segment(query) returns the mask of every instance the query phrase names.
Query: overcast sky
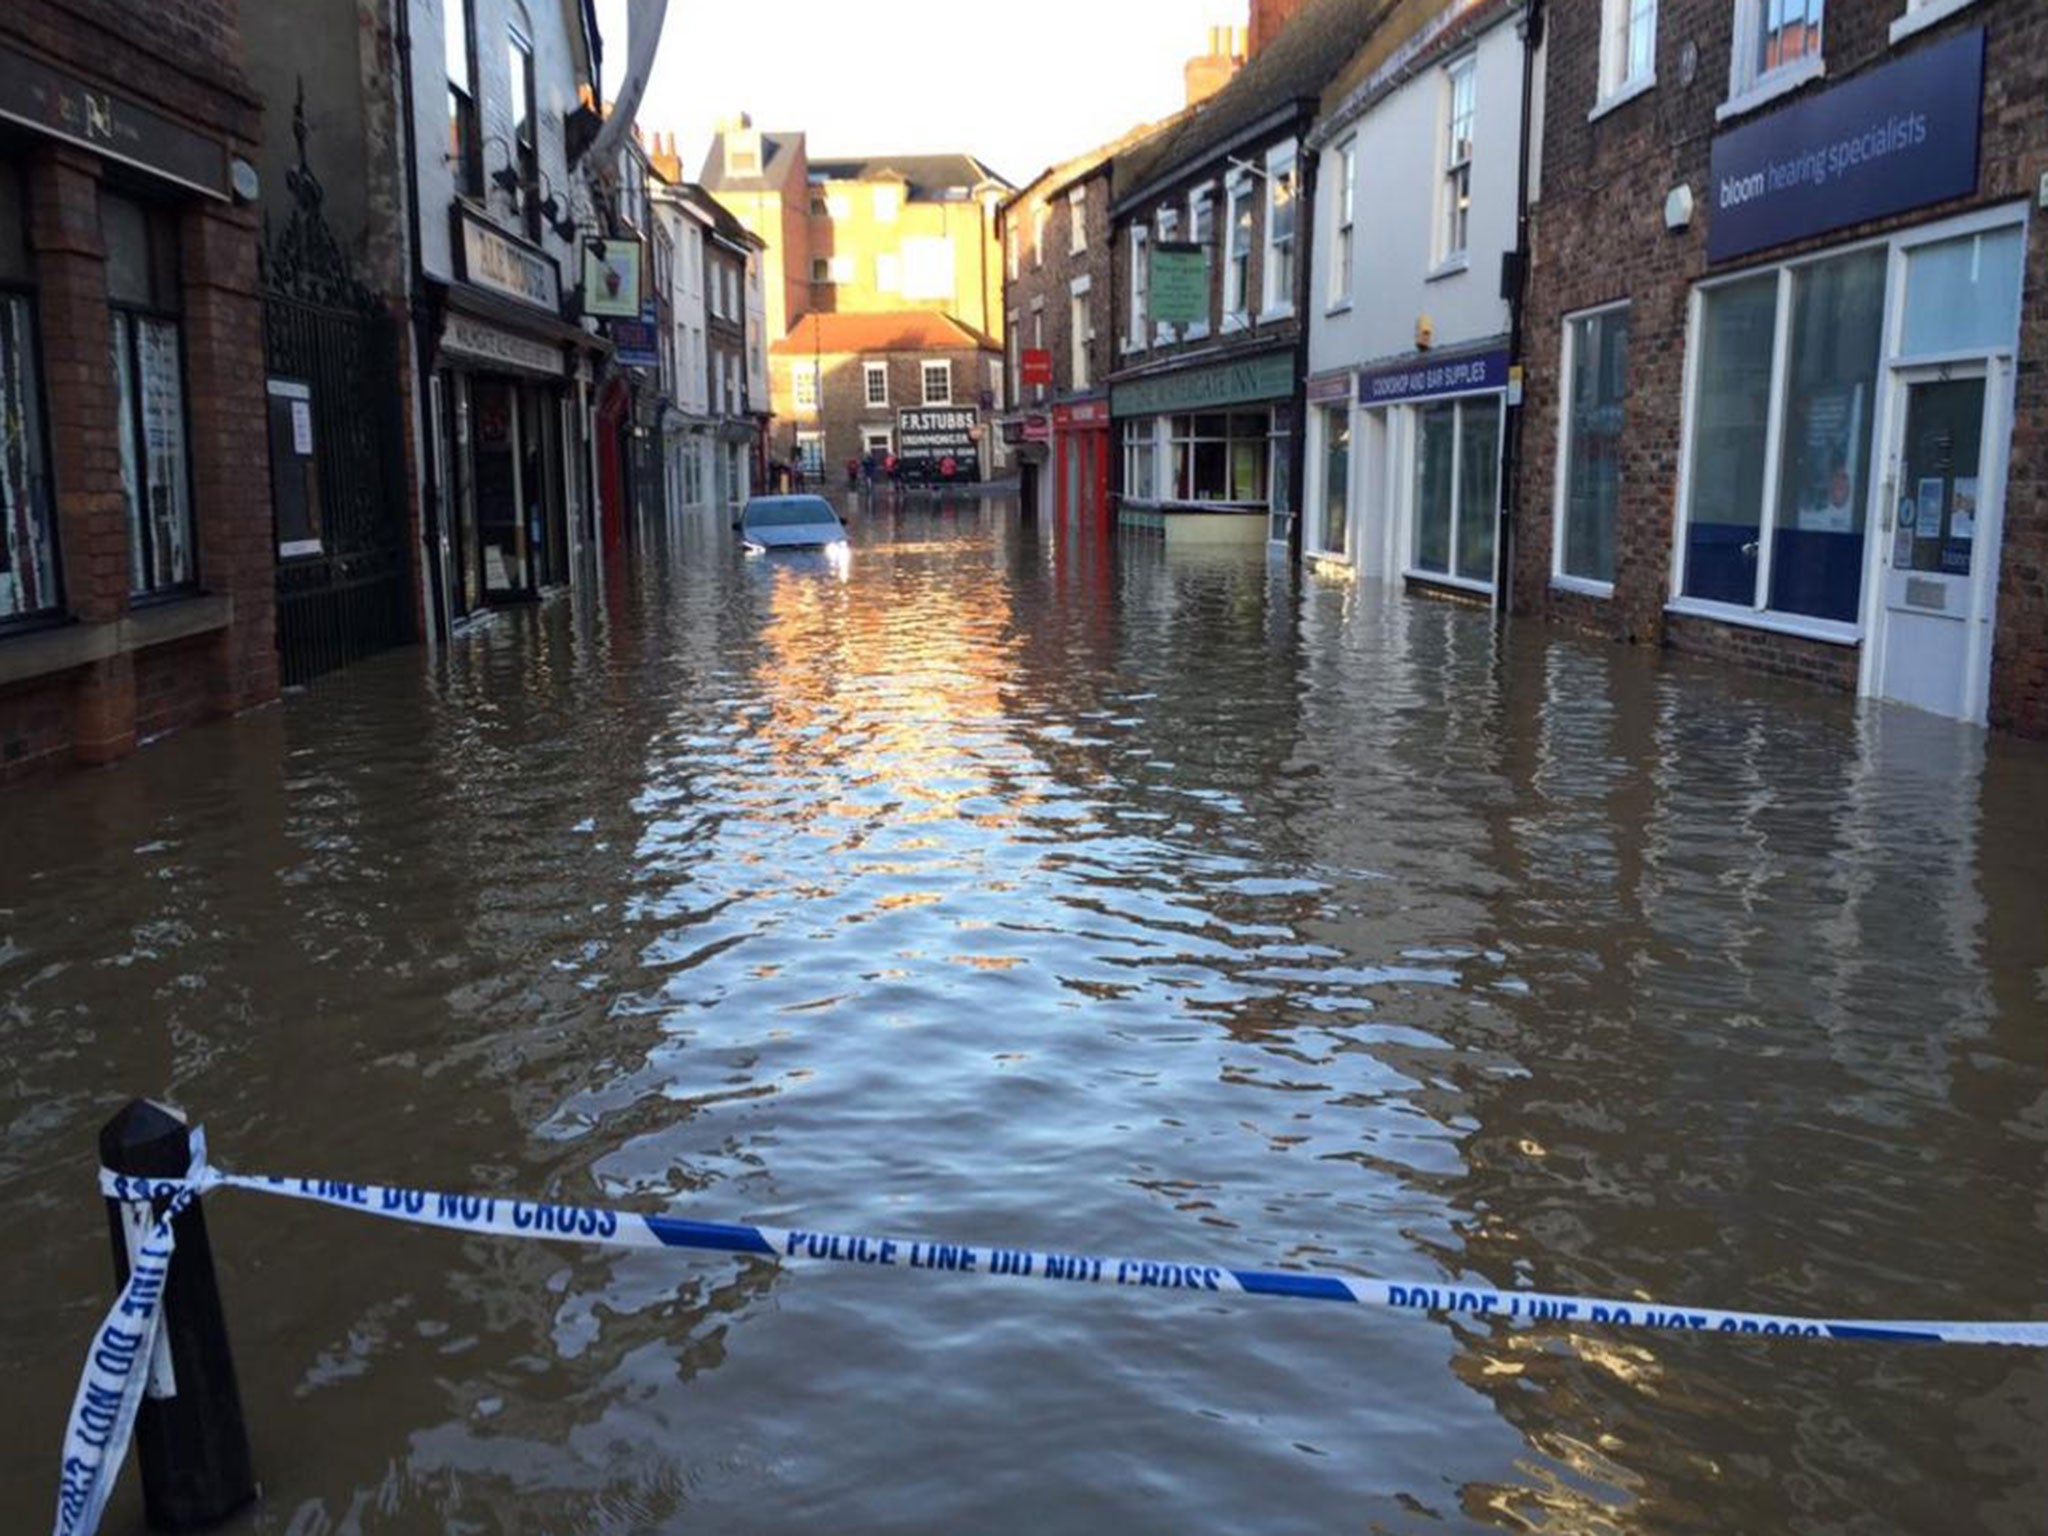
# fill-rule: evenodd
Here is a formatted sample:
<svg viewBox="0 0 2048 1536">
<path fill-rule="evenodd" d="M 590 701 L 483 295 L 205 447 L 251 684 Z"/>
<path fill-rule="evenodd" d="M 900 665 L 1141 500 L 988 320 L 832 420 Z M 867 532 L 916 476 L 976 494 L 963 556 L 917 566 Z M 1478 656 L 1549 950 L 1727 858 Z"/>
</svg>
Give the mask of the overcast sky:
<svg viewBox="0 0 2048 1536">
<path fill-rule="evenodd" d="M 1183 62 L 1205 49 L 1209 25 L 1245 24 L 1245 0 L 798 0 L 670 0 L 660 52 L 639 121 L 645 131 L 675 131 L 687 174 L 697 176 L 716 121 L 745 110 L 763 130 L 805 130 L 812 155 L 965 150 L 1020 186 L 1050 164 L 1181 106 Z M 626 56 L 624 0 L 598 0 L 608 87 L 615 83 Z"/>
</svg>

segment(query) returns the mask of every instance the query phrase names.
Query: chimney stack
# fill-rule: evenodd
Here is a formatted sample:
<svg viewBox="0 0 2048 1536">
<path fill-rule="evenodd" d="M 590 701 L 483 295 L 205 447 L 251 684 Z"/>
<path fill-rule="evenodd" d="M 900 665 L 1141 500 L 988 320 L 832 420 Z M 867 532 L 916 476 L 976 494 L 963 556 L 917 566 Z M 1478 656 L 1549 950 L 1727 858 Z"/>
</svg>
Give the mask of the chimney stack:
<svg viewBox="0 0 2048 1536">
<path fill-rule="evenodd" d="M 1228 26 L 1211 26 L 1208 30 L 1206 54 L 1190 58 L 1184 65 L 1185 104 L 1191 107 L 1212 95 L 1231 79 L 1244 62 L 1243 50 L 1237 46 L 1237 30 Z"/>
<path fill-rule="evenodd" d="M 1303 7 L 1304 0 L 1250 0 L 1249 35 L 1245 53 L 1246 58 L 1255 57 L 1266 48 Z"/>
</svg>

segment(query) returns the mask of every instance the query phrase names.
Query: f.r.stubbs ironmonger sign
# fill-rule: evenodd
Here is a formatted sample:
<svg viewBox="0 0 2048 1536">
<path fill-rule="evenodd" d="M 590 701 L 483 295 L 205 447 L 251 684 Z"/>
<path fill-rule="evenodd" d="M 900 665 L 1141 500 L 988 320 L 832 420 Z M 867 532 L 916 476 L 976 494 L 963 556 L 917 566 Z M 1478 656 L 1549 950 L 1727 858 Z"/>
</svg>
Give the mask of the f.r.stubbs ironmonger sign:
<svg viewBox="0 0 2048 1536">
<path fill-rule="evenodd" d="M 1712 145 L 1707 257 L 1715 262 L 1976 191 L 1985 32 L 1977 27 L 1720 135 Z"/>
</svg>

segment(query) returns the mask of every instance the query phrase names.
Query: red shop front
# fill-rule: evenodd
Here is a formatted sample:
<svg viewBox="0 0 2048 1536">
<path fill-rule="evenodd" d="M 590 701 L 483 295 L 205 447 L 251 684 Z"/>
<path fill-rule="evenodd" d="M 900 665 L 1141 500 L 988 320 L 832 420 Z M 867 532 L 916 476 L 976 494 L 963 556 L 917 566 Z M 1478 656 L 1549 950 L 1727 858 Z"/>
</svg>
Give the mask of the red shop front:
<svg viewBox="0 0 2048 1536">
<path fill-rule="evenodd" d="M 1057 517 L 1063 524 L 1073 519 L 1108 527 L 1109 511 L 1109 473 L 1110 411 L 1107 397 L 1054 405 L 1052 415 Z"/>
</svg>

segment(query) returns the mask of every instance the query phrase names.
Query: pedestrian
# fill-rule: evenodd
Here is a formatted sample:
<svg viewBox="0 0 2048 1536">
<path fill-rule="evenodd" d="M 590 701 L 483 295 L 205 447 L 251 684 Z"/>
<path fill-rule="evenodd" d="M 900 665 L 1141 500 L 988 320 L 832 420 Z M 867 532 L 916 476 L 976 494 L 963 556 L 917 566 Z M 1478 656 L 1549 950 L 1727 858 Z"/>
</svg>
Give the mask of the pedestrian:
<svg viewBox="0 0 2048 1536">
<path fill-rule="evenodd" d="M 862 476 L 868 493 L 872 495 L 877 472 L 877 458 L 873 450 L 869 449 L 865 452 L 861 461 Z"/>
<path fill-rule="evenodd" d="M 850 493 L 859 489 L 860 461 L 851 457 L 845 462 L 846 480 L 846 488 Z"/>
</svg>

